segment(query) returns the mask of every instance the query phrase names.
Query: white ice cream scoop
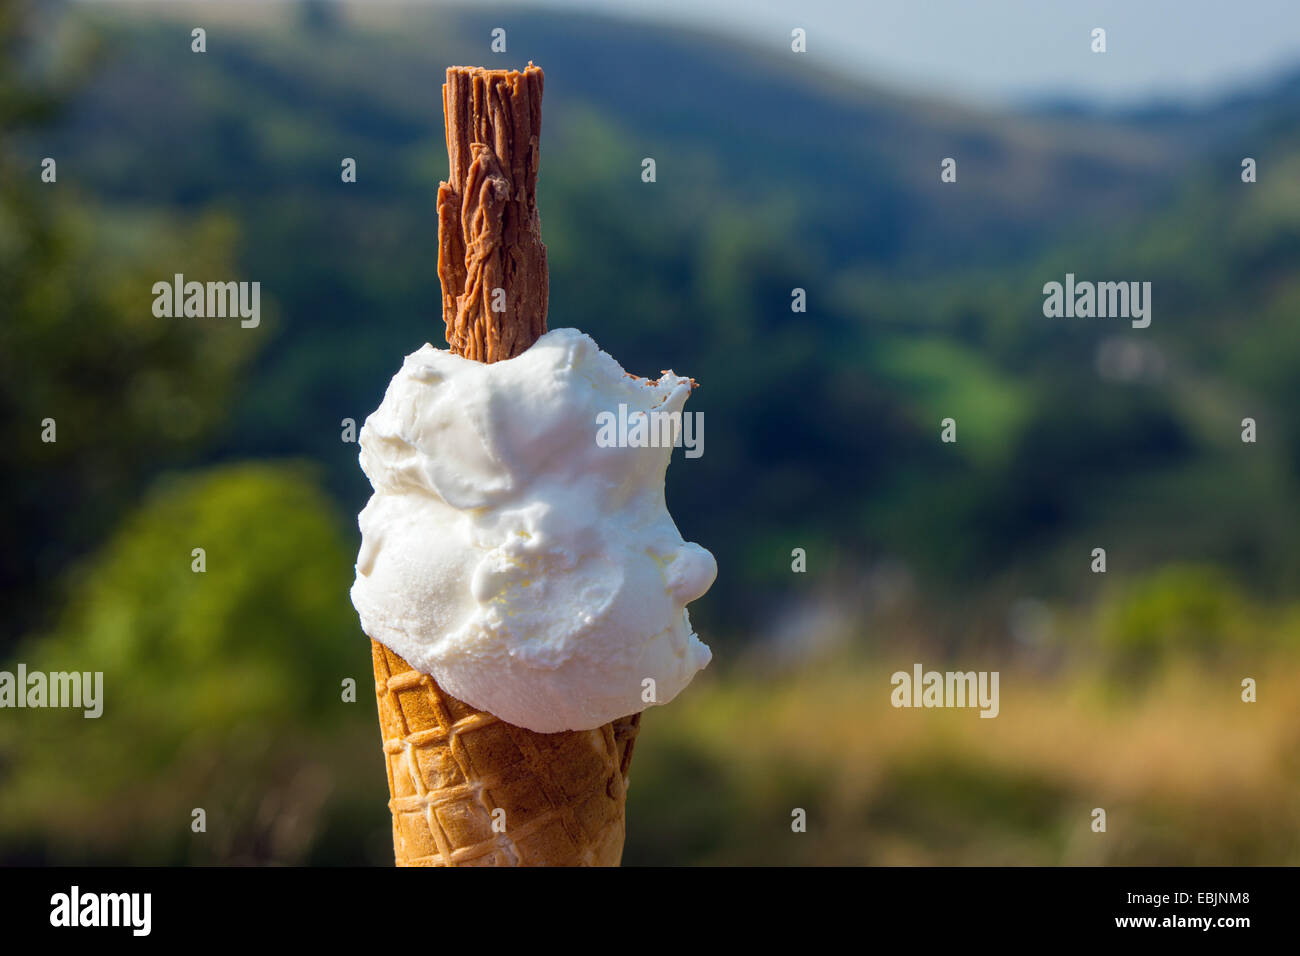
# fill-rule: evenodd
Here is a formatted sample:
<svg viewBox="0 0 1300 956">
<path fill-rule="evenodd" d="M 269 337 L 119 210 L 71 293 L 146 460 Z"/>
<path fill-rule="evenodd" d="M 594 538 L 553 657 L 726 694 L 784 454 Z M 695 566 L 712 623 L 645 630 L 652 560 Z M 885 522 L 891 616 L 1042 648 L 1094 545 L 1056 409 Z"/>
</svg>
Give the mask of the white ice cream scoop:
<svg viewBox="0 0 1300 956">
<path fill-rule="evenodd" d="M 360 434 L 360 462 L 375 491 L 359 518 L 362 540 L 351 596 L 366 633 L 436 680 L 447 692 L 506 721 L 539 732 L 587 730 L 674 698 L 710 659 L 710 651 L 692 631 L 685 605 L 705 593 L 716 576 L 716 562 L 704 548 L 684 541 L 665 507 L 664 479 L 672 448 L 654 428 L 636 448 L 598 440 L 602 417 L 647 415 L 657 422 L 680 416 L 691 381 L 667 372 L 657 383 L 633 378 L 585 333 L 556 328 L 515 358 L 485 365 L 427 345 L 408 356 Z"/>
</svg>

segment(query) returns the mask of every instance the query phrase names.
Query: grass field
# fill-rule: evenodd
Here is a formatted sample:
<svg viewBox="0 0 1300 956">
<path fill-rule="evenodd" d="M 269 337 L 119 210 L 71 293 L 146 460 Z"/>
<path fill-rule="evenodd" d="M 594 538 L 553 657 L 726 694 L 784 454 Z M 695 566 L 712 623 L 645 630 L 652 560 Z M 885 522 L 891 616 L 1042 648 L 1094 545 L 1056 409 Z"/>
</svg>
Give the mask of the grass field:
<svg viewBox="0 0 1300 956">
<path fill-rule="evenodd" d="M 1026 671 L 1001 673 L 1001 714 L 984 720 L 974 710 L 894 709 L 889 702 L 889 674 L 911 663 L 828 662 L 798 677 L 741 678 L 695 685 L 671 706 L 647 714 L 633 769 L 627 862 L 757 864 L 1114 864 L 1235 865 L 1300 863 L 1300 703 L 1291 691 L 1300 681 L 1300 665 L 1284 657 L 1249 669 L 1180 666 L 1123 689 L 1101 672 L 1051 676 Z M 1241 702 L 1242 676 L 1258 679 L 1259 702 Z M 807 833 L 792 833 L 790 816 L 796 806 L 807 810 Z M 1092 832 L 1092 810 L 1106 809 L 1106 833 Z"/>
</svg>

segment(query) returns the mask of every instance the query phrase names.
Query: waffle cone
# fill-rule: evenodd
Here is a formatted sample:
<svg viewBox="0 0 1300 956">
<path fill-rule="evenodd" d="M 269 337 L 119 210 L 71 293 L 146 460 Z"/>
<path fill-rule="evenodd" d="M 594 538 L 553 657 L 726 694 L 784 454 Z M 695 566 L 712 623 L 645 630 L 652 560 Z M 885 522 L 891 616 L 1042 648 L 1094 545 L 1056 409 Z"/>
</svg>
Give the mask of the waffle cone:
<svg viewBox="0 0 1300 956">
<path fill-rule="evenodd" d="M 382 644 L 371 643 L 397 865 L 619 865 L 623 847 L 627 772 L 640 720 L 639 713 L 589 731 L 542 734 L 512 725 L 453 697 Z M 447 340 L 456 355 L 490 363 L 519 355 L 546 331 L 548 276 L 536 199 L 543 74 L 531 64 L 524 72 L 449 67 L 443 91 L 450 176 L 438 189 L 439 246 L 438 267 Z M 509 307 L 503 314 L 494 306 L 495 295 L 504 290 Z"/>
<path fill-rule="evenodd" d="M 419 672 L 385 646 L 371 640 L 380 726 L 389 784 L 395 858 L 398 866 L 618 866 L 623 849 L 627 774 L 641 715 L 621 718 L 595 730 L 542 734 L 515 726 L 446 694 L 431 677 Z"/>
</svg>

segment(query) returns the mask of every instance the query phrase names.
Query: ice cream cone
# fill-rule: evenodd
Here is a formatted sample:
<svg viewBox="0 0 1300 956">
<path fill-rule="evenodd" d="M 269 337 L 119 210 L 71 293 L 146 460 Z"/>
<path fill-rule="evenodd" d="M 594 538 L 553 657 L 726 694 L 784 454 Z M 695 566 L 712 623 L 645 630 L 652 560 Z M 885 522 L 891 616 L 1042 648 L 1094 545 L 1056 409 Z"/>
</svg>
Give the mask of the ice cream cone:
<svg viewBox="0 0 1300 956">
<path fill-rule="evenodd" d="M 388 646 L 372 639 L 372 656 L 384 755 L 388 774 L 395 858 L 398 866 L 437 865 L 619 865 L 624 843 L 627 775 L 641 715 L 622 717 L 591 730 L 541 733 L 508 722 L 454 698 Z M 546 333 L 549 280 L 536 200 L 543 74 L 531 64 L 523 71 L 450 67 L 443 90 L 449 174 L 438 190 L 439 272 L 446 337 L 452 353 L 488 365 L 520 356 Z M 591 720 L 579 717 L 541 726 L 587 726 L 610 715 L 606 708 Z M 700 571 L 700 562 L 683 559 L 678 567 Z"/>
<path fill-rule="evenodd" d="M 622 856 L 628 767 L 639 726 L 639 713 L 592 730 L 542 734 L 506 723 L 445 693 L 430 676 L 418 672 L 385 646 L 371 640 L 379 716 L 389 783 L 395 858 L 398 866 L 582 866 L 618 866 Z"/>
</svg>

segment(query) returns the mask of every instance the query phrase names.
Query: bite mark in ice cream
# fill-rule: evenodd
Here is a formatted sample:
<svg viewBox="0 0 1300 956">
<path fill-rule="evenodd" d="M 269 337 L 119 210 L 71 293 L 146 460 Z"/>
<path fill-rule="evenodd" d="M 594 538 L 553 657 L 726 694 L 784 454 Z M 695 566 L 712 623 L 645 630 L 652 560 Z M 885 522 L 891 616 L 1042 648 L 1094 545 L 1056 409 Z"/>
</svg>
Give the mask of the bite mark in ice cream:
<svg viewBox="0 0 1300 956">
<path fill-rule="evenodd" d="M 596 440 L 598 415 L 625 403 L 631 411 L 681 413 L 692 381 L 666 372 L 656 383 L 630 376 L 588 336 L 572 329 L 555 329 L 514 359 L 484 365 L 426 345 L 409 356 L 360 434 L 360 462 L 375 491 L 359 518 L 363 538 L 352 596 L 366 633 L 436 680 L 447 692 L 512 724 L 542 733 L 592 729 L 651 705 L 643 697 L 646 679 L 654 680 L 654 704 L 670 702 L 712 657 L 693 631 L 684 605 L 706 592 L 716 576 L 716 562 L 704 548 L 683 540 L 666 508 L 663 485 L 672 447 L 601 447 Z"/>
</svg>

